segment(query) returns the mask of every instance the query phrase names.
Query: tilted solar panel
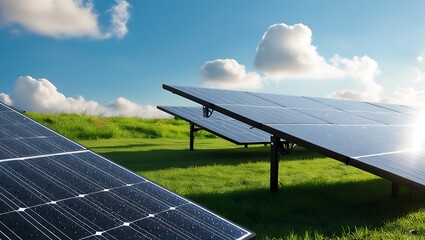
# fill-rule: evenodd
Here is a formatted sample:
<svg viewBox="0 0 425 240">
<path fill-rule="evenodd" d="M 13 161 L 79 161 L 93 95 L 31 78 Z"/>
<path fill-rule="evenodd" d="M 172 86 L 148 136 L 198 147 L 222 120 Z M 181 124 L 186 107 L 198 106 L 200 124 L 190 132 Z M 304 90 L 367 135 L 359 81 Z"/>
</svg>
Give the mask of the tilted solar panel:
<svg viewBox="0 0 425 240">
<path fill-rule="evenodd" d="M 241 239 L 252 238 L 254 234 L 152 182 L 117 165 L 78 144 L 67 139 L 0 103 L 0 239 Z"/>
<path fill-rule="evenodd" d="M 253 128 L 249 125 L 217 112 L 212 115 L 208 118 L 203 117 L 203 111 L 202 107 L 187 107 L 165 106 L 158 106 L 159 109 L 175 116 L 179 117 L 204 129 L 212 133 L 236 144 L 264 144 L 270 142 L 270 134 L 255 128 Z"/>
<path fill-rule="evenodd" d="M 164 85 L 163 88 L 241 121 L 268 132 L 272 135 L 311 149 L 341 161 L 390 180 L 397 183 L 425 190 L 425 112 L 419 108 L 409 106 L 341 100 L 322 98 L 297 97 L 272 94 L 259 93 Z"/>
</svg>

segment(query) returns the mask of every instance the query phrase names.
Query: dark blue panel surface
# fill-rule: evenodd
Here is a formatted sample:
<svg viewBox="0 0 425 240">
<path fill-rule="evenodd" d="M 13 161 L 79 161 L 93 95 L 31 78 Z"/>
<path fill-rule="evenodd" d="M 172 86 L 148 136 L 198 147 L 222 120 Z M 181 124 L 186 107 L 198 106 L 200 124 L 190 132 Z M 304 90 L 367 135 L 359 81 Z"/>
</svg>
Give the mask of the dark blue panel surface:
<svg viewBox="0 0 425 240">
<path fill-rule="evenodd" d="M 0 112 L 7 111 L 11 111 L 11 108 L 10 108 L 3 104 L 0 104 Z"/>
<path fill-rule="evenodd" d="M 186 217 L 192 218 L 197 220 L 202 224 L 204 224 L 210 226 L 210 229 L 214 229 L 214 231 L 217 231 L 226 236 L 227 236 L 228 239 L 232 239 L 244 233 L 240 229 L 236 229 L 232 227 L 232 224 L 226 221 L 217 219 L 217 217 L 211 213 L 202 210 L 192 205 L 185 205 L 181 207 L 183 208 L 178 209 L 180 213 L 181 214 L 186 215 Z"/>
<path fill-rule="evenodd" d="M 184 229 L 178 229 L 173 226 L 166 223 L 157 218 L 149 217 L 151 218 L 146 218 L 141 220 L 134 223 L 131 227 L 140 232 L 145 234 L 149 236 L 148 238 L 159 239 L 175 239 L 179 240 L 190 239 L 196 239 L 185 234 Z"/>
<path fill-rule="evenodd" d="M 297 109 L 297 111 L 304 113 L 308 115 L 332 124 L 340 124 L 371 125 L 381 124 L 380 122 L 361 116 L 351 112 L 347 112 L 335 110 L 315 109 Z M 294 123 L 296 122 L 291 122 Z"/>
<path fill-rule="evenodd" d="M 105 161 L 106 159 L 92 152 L 83 152 L 78 154 L 74 154 L 78 159 L 80 161 L 84 162 L 84 164 L 89 165 L 94 168 L 98 169 L 99 171 L 103 171 L 109 174 L 119 181 L 123 183 L 137 183 L 147 181 L 144 178 L 110 161 Z"/>
<path fill-rule="evenodd" d="M 32 123 L 32 120 L 19 113 L 12 111 L 7 111 L 3 112 L 0 112 L 0 124 L 27 124 Z"/>
<path fill-rule="evenodd" d="M 195 204 L 153 183 L 146 179 L 123 168 L 38 124 L 17 112 L 0 110 L 0 239 L 132 239 L 136 238 L 159 239 L 173 237 L 180 239 L 196 239 L 200 231 L 208 232 L 213 231 L 217 238 L 226 239 L 230 234 L 209 223 L 191 230 L 185 224 L 199 225 L 199 219 L 187 217 L 191 213 L 185 213 L 185 206 L 191 206 L 206 214 L 210 214 L 212 222 L 226 222 L 230 224 L 229 232 L 239 232 L 241 234 L 231 239 L 244 239 L 254 237 L 252 233 L 215 215 Z M 163 220 L 160 215 L 171 211 L 179 211 L 186 220 L 171 224 Z"/>
<path fill-rule="evenodd" d="M 3 159 L 18 158 L 60 153 L 75 151 L 84 150 L 85 148 L 74 142 L 61 136 L 53 131 L 39 124 L 25 116 L 9 108 L 8 111 L 0 111 L 0 160 Z"/>
<path fill-rule="evenodd" d="M 334 108 L 318 101 L 309 98 L 296 96 L 291 96 L 274 94 L 258 93 L 250 93 L 253 95 L 257 96 L 261 98 L 277 104 L 284 107 L 293 108 L 314 109 L 326 109 L 330 110 L 334 109 Z"/>
<path fill-rule="evenodd" d="M 111 213 L 118 219 L 122 222 L 131 222 L 146 217 L 151 213 L 154 213 L 169 209 L 166 205 L 156 203 L 153 198 L 148 198 L 143 195 L 138 196 L 139 198 L 144 200 L 137 203 L 132 202 L 126 195 L 121 195 L 117 188 L 112 190 L 106 191 L 93 194 L 86 197 L 86 199 L 92 203 L 92 204 L 100 207 Z M 147 202 L 151 207 L 146 207 Z M 119 188 L 122 189 L 129 189 L 127 188 Z"/>
<path fill-rule="evenodd" d="M 415 108 L 410 107 L 406 106 L 393 104 L 379 103 L 374 103 L 374 104 L 383 108 L 389 109 L 389 110 L 404 114 L 410 115 L 413 116 L 420 116 L 424 114 L 424 111 L 421 111 Z"/>
<path fill-rule="evenodd" d="M 358 101 L 353 101 L 337 99 L 323 98 L 308 98 L 324 104 L 325 104 L 338 110 L 349 111 L 360 111 L 381 112 L 386 112 L 391 111 L 387 109 L 374 104 Z"/>
<path fill-rule="evenodd" d="M 352 112 L 352 114 L 376 121 L 387 125 L 399 125 L 414 124 L 417 120 L 417 118 L 413 117 L 413 116 L 396 112 Z"/>
<path fill-rule="evenodd" d="M 54 237 L 50 232 L 46 232 L 42 225 L 34 224 L 34 220 L 30 216 L 23 212 L 14 212 L 9 214 L 4 215 L 0 215 L 0 238 L 9 239 L 39 239 L 43 240 L 44 239 L 51 239 Z"/>
<path fill-rule="evenodd" d="M 233 104 L 253 106 L 278 106 L 278 105 L 269 101 L 260 98 L 254 95 L 243 92 L 227 90 L 222 90 L 202 88 L 180 87 L 176 86 L 175 89 L 186 93 L 192 96 L 201 98 L 205 101 L 209 102 L 213 102 L 216 104 Z"/>
<path fill-rule="evenodd" d="M 27 210 L 26 213 L 39 223 L 50 231 L 54 233 L 57 237 L 62 239 L 64 238 L 79 239 L 92 234 L 96 230 L 88 225 L 83 224 L 81 220 L 81 216 L 77 213 L 72 213 L 66 212 L 66 208 L 59 206 L 62 204 L 47 204 L 49 205 L 44 205 Z"/>
<path fill-rule="evenodd" d="M 301 112 L 297 110 L 281 107 L 261 107 L 247 106 L 229 105 L 221 106 L 220 107 L 240 116 L 249 116 L 250 120 L 263 124 L 283 123 L 306 124 L 326 124 L 329 123 L 323 120 Z"/>
</svg>

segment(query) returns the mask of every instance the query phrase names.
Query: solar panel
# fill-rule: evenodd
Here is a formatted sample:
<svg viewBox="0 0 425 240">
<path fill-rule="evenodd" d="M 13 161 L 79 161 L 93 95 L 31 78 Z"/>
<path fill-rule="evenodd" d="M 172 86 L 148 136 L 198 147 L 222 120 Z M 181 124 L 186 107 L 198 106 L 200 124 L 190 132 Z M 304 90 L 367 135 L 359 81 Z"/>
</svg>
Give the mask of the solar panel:
<svg viewBox="0 0 425 240">
<path fill-rule="evenodd" d="M 332 107 L 325 104 L 306 97 L 289 96 L 276 94 L 258 93 L 250 93 L 250 94 L 276 104 L 283 107 L 294 108 L 315 109 L 328 109 L 332 110 L 333 108 Z"/>
<path fill-rule="evenodd" d="M 236 144 L 264 144 L 270 142 L 270 134 L 255 128 L 253 128 L 249 125 L 236 120 L 220 113 L 215 113 L 208 118 L 203 118 L 203 111 L 202 107 L 187 107 L 165 106 L 158 106 L 158 109 L 183 119 L 200 127 L 212 133 Z"/>
<path fill-rule="evenodd" d="M 274 136 L 298 144 L 374 174 L 388 179 L 397 184 L 401 184 L 425 190 L 425 129 L 424 112 L 416 107 L 398 105 L 320 98 L 297 97 L 272 94 L 246 92 L 225 90 L 223 94 L 217 89 L 212 90 L 204 88 L 169 86 L 164 84 L 165 89 L 199 103 L 210 108 L 268 132 Z M 220 101 L 215 101 L 214 94 L 220 94 Z M 243 99 L 249 99 L 249 103 L 243 103 Z M 257 104 L 254 96 L 259 100 Z M 284 112 L 292 116 L 287 116 Z"/>
<path fill-rule="evenodd" d="M 254 237 L 253 233 L 158 185 L 113 163 L 80 145 L 48 129 L 19 113 L 0 103 L 0 239 L 245 239 Z"/>
</svg>

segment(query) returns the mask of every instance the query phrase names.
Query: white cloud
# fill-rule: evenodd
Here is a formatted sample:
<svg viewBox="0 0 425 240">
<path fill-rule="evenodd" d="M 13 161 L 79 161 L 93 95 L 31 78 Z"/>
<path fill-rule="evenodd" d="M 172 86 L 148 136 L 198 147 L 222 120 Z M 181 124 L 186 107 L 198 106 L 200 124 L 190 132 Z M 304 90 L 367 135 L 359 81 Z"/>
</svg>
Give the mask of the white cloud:
<svg viewBox="0 0 425 240">
<path fill-rule="evenodd" d="M 146 118 L 154 118 L 171 117 L 153 106 L 142 106 L 132 102 L 124 98 L 120 97 L 105 106 L 91 100 L 85 100 L 81 95 L 77 98 L 67 97 L 56 89 L 57 88 L 48 80 L 43 78 L 39 79 L 35 79 L 29 76 L 19 77 L 16 81 L 13 93 L 9 96 L 4 93 L 0 93 L 0 100 L 9 99 L 10 103 L 19 108 L 27 111 L 48 112 L 82 113 L 97 115 L 101 114 L 107 116 L 134 116 Z"/>
<path fill-rule="evenodd" d="M 136 116 L 146 118 L 156 118 L 169 117 L 169 115 L 159 110 L 154 106 L 150 105 L 142 106 L 128 100 L 122 97 L 120 97 L 108 104 L 105 108 L 106 110 L 105 115 L 110 116 L 116 115 L 123 116 Z"/>
<path fill-rule="evenodd" d="M 318 53 L 316 47 L 312 45 L 312 32 L 309 27 L 302 24 L 297 24 L 290 26 L 282 23 L 270 26 L 263 36 L 261 42 L 258 44 L 254 65 L 265 73 L 267 77 L 277 80 L 288 79 L 307 79 L 305 80 L 318 79 L 326 80 L 333 79 L 341 79 L 348 81 L 351 79 L 356 81 L 362 86 L 363 90 L 359 91 L 353 90 L 344 90 L 331 93 L 331 97 L 337 98 L 374 101 L 380 98 L 383 87 L 375 82 L 375 77 L 380 72 L 377 62 L 368 56 L 359 57 L 355 56 L 351 59 L 343 58 L 338 55 L 334 56 L 328 61 Z"/>
<path fill-rule="evenodd" d="M 10 95 L 8 95 L 4 93 L 0 93 L 0 101 L 6 104 L 7 105 L 11 106 L 12 105 L 12 101 L 9 96 Z"/>
<path fill-rule="evenodd" d="M 418 62 L 422 62 L 423 61 L 423 57 L 421 56 L 417 56 L 417 58 L 416 58 Z"/>
<path fill-rule="evenodd" d="M 117 0 L 117 5 L 113 6 L 111 12 L 112 12 L 111 23 L 112 28 L 111 30 L 111 34 L 117 36 L 118 38 L 122 38 L 127 34 L 128 30 L 127 26 L 127 22 L 130 17 L 129 11 L 128 10 L 131 6 L 127 1 L 123 0 Z"/>
<path fill-rule="evenodd" d="M 407 88 L 400 88 L 396 89 L 393 94 L 395 96 L 391 97 L 388 97 L 381 99 L 381 102 L 391 103 L 398 104 L 414 105 L 423 106 L 425 105 L 425 91 L 423 90 L 417 90 L 411 87 Z"/>
<path fill-rule="evenodd" d="M 345 76 L 353 79 L 359 82 L 363 88 L 363 91 L 348 90 L 344 90 L 336 92 L 331 93 L 331 97 L 335 98 L 344 99 L 358 100 L 371 101 L 379 101 L 383 88 L 380 84 L 376 83 L 375 78 L 380 72 L 377 62 L 371 58 L 367 56 L 359 57 L 356 56 L 351 59 L 342 58 L 337 55 L 330 59 L 333 65 L 344 71 Z"/>
<path fill-rule="evenodd" d="M 351 59 L 345 58 L 335 55 L 328 61 L 317 52 L 316 47 L 312 45 L 312 31 L 306 26 L 302 24 L 297 24 L 290 26 L 282 23 L 271 25 L 264 34 L 261 41 L 258 46 L 254 62 L 255 67 L 263 71 L 266 77 L 263 80 L 258 73 L 252 72 L 247 72 L 245 66 L 241 65 L 234 59 L 220 59 L 206 62 L 201 69 L 201 74 L 203 78 L 203 85 L 222 88 L 235 88 L 260 89 L 267 79 L 282 80 L 304 80 L 319 79 L 324 80 L 335 79 L 339 79 L 348 81 L 352 79 L 362 86 L 362 91 L 347 90 L 331 93 L 332 97 L 338 98 L 375 101 L 380 98 L 383 87 L 376 82 L 375 78 L 380 72 L 377 62 L 368 56 L 359 57 L 355 56 Z"/>
<path fill-rule="evenodd" d="M 209 87 L 223 88 L 232 89 L 249 89 L 254 90 L 262 88 L 262 80 L 260 76 L 256 73 L 247 71 L 244 65 L 239 64 L 236 60 L 232 59 L 217 59 L 213 61 L 208 61 L 202 66 L 200 71 L 203 78 L 203 85 Z"/>
<path fill-rule="evenodd" d="M 404 104 L 420 104 L 425 101 L 425 91 L 417 90 L 413 88 L 399 88 L 389 97 L 382 97 L 384 86 L 375 79 L 381 73 L 378 63 L 367 55 L 361 57 L 355 56 L 350 59 L 335 55 L 327 61 L 317 52 L 316 47 L 312 45 L 312 31 L 306 26 L 302 24 L 291 26 L 284 24 L 274 24 L 268 28 L 257 48 L 254 64 L 256 68 L 262 70 L 266 77 L 276 80 L 340 79 L 342 81 L 352 81 L 357 86 L 355 90 L 343 90 L 332 92 L 329 96 L 335 98 L 365 101 L 403 103 Z M 262 79 L 259 74 L 247 71 L 245 67 L 233 59 L 219 59 L 206 62 L 201 68 L 201 74 L 203 78 L 203 85 L 221 88 L 239 88 L 259 89 L 267 78 Z M 423 81 L 424 77 L 419 68 L 411 68 L 405 74 L 404 79 L 415 83 Z M 418 55 L 417 59 L 420 63 L 424 59 Z"/>
<path fill-rule="evenodd" d="M 311 44 L 312 36 L 312 31 L 306 26 L 302 24 L 296 24 L 292 27 L 282 23 L 271 25 L 263 36 L 257 48 L 254 63 L 255 67 L 263 71 L 268 77 L 276 79 L 293 79 L 297 78 L 320 79 L 340 78 L 343 74 L 341 70 L 329 64 L 325 59 L 316 52 L 316 47 Z"/>
<path fill-rule="evenodd" d="M 15 26 L 19 26 L 28 31 L 42 35 L 58 38 L 87 37 L 97 39 L 102 39 L 112 37 L 122 38 L 127 32 L 126 23 L 129 17 L 128 11 L 130 4 L 124 0 L 116 0 L 116 5 L 111 8 L 111 25 L 110 30 L 106 31 L 99 28 L 98 16 L 94 9 L 94 3 L 90 0 L 39 0 L 35 1 L 21 0 L 0 0 L 0 23 Z M 20 32 L 15 28 L 12 32 Z"/>
</svg>

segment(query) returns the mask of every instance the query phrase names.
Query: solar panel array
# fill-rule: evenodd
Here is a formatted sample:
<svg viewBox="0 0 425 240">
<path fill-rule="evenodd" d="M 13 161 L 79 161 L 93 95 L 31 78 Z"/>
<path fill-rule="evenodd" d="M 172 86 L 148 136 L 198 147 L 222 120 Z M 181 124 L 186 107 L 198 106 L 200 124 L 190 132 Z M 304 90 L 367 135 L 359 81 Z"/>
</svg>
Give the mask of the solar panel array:
<svg viewBox="0 0 425 240">
<path fill-rule="evenodd" d="M 46 128 L 21 114 L 0 103 L 0 239 L 237 239 L 252 238 L 254 234 L 142 177 L 127 170 Z"/>
<path fill-rule="evenodd" d="M 258 129 L 254 128 L 247 124 L 241 122 L 218 112 L 213 114 L 208 118 L 203 117 L 203 111 L 202 107 L 188 107 L 166 106 L 158 106 L 158 109 L 183 119 L 200 127 L 212 133 L 236 144 L 264 144 L 270 142 L 270 134 Z"/>
<path fill-rule="evenodd" d="M 172 86 L 164 85 L 165 89 L 194 101 L 214 110 L 268 132 L 273 135 L 324 154 L 330 157 L 388 179 L 394 182 L 425 190 L 425 112 L 420 108 L 409 106 L 321 98 L 301 97 L 259 93 L 201 88 Z"/>
</svg>

